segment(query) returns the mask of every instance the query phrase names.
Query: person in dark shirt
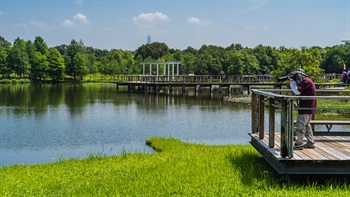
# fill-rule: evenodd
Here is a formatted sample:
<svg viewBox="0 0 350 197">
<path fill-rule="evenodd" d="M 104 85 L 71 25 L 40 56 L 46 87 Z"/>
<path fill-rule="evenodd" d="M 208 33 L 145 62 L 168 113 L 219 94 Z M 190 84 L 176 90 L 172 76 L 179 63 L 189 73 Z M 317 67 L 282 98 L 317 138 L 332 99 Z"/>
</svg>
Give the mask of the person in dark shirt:
<svg viewBox="0 0 350 197">
<path fill-rule="evenodd" d="M 316 113 L 317 104 L 316 100 L 306 100 L 300 99 L 298 107 L 298 113 L 296 125 L 296 139 L 294 145 L 297 148 L 315 148 L 315 142 L 313 136 L 313 132 L 311 127 L 310 122 L 312 115 Z M 288 79 L 292 88 L 293 92 L 299 96 L 316 96 L 316 88 L 314 82 L 306 75 L 302 69 L 297 70 L 292 72 L 295 73 L 294 77 Z M 306 144 L 302 143 L 305 136 L 307 140 Z M 294 78 L 295 80 L 291 79 Z"/>
<path fill-rule="evenodd" d="M 342 73 L 343 84 L 346 84 L 348 80 L 348 74 L 346 70 L 344 69 Z"/>
</svg>

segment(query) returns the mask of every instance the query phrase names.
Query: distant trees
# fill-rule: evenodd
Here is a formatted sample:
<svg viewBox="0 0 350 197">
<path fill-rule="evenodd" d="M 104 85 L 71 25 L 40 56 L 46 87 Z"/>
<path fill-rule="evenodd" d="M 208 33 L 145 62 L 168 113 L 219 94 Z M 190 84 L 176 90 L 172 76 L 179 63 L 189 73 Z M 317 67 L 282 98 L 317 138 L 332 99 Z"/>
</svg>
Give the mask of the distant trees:
<svg viewBox="0 0 350 197">
<path fill-rule="evenodd" d="M 338 73 L 343 70 L 343 65 L 346 64 L 350 69 L 350 47 L 345 45 L 336 46 L 330 47 L 323 49 L 324 56 L 321 61 L 319 66 L 327 72 L 332 73 Z"/>
<path fill-rule="evenodd" d="M 64 76 L 65 67 L 65 63 L 63 58 L 59 52 L 56 48 L 50 48 L 48 54 L 47 58 L 48 64 L 48 74 L 50 78 L 54 81 L 58 81 L 63 80 Z"/>
<path fill-rule="evenodd" d="M 16 75 L 20 77 L 25 77 L 29 75 L 30 71 L 30 67 L 29 58 L 26 49 L 26 42 L 20 38 L 16 38 L 14 42 L 13 46 L 9 51 L 9 53 L 7 59 L 7 64 L 10 70 Z"/>
<path fill-rule="evenodd" d="M 350 63 L 350 47 L 343 45 L 338 45 L 326 48 L 316 47 L 301 50 L 294 48 L 289 49 L 284 47 L 277 48 L 268 46 L 259 45 L 254 48 L 250 48 L 244 47 L 240 44 L 232 44 L 225 48 L 220 46 L 210 45 L 203 45 L 198 50 L 189 46 L 184 50 L 179 50 L 171 49 L 164 43 L 155 42 L 151 44 L 142 45 L 134 51 L 127 51 L 118 49 L 106 50 L 102 50 L 91 47 L 86 47 L 82 41 L 72 40 L 69 45 L 63 44 L 55 47 L 49 48 L 43 39 L 39 36 L 35 38 L 33 42 L 17 38 L 14 40 L 13 45 L 0 36 L 0 79 L 9 78 L 30 78 L 33 80 L 47 80 L 58 81 L 70 79 L 82 80 L 85 77 L 107 79 L 113 78 L 113 76 L 131 74 L 142 74 L 142 69 L 141 62 L 181 61 L 180 74 L 213 75 L 239 75 L 262 74 L 272 74 L 276 76 L 280 76 L 288 74 L 293 68 L 302 68 L 310 75 L 316 75 L 323 72 L 328 73 L 340 73 L 345 63 L 348 67 Z"/>
</svg>

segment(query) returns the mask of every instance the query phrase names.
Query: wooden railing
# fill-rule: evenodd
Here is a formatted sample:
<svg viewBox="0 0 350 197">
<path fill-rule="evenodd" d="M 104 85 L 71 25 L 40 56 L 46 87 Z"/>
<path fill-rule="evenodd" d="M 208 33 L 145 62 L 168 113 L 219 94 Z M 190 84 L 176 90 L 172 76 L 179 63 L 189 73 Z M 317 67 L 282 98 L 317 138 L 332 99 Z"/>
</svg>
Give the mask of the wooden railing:
<svg viewBox="0 0 350 197">
<path fill-rule="evenodd" d="M 317 94 L 319 95 L 323 93 L 328 95 L 337 94 L 334 96 L 297 96 L 293 96 L 291 90 L 282 89 L 278 90 L 270 89 L 258 90 L 252 89 L 252 133 L 258 133 L 260 139 L 263 139 L 265 134 L 265 122 L 268 121 L 268 137 L 269 135 L 268 143 L 270 148 L 275 147 L 275 132 L 280 130 L 280 153 L 282 157 L 293 157 L 294 119 L 294 113 L 298 108 L 294 108 L 294 102 L 299 99 L 304 100 L 324 100 L 350 102 L 350 96 L 338 96 L 341 92 L 350 95 L 350 90 L 328 89 L 318 89 Z M 335 106 L 330 106 L 325 108 L 315 108 L 319 113 L 328 111 L 332 111 L 333 113 L 350 112 L 350 108 Z M 275 118 L 276 118 L 276 110 L 280 111 L 280 121 L 279 128 L 275 128 L 276 124 Z M 268 108 L 268 117 L 265 121 L 265 109 Z M 349 119 L 342 121 L 350 125 L 350 120 Z M 326 123 L 330 123 L 334 120 L 327 120 Z M 308 108 L 299 108 L 303 110 Z"/>
<path fill-rule="evenodd" d="M 149 82 L 156 83 L 154 82 L 161 83 L 197 83 L 206 84 L 204 83 L 213 84 L 223 84 L 246 83 L 256 83 L 273 82 L 277 81 L 270 75 L 225 75 L 227 76 L 221 75 L 121 75 L 114 77 L 117 82 L 130 82 L 151 83 Z M 317 77 L 322 80 L 318 83 L 326 83 L 335 78 L 341 80 L 341 74 L 325 74 Z"/>
</svg>

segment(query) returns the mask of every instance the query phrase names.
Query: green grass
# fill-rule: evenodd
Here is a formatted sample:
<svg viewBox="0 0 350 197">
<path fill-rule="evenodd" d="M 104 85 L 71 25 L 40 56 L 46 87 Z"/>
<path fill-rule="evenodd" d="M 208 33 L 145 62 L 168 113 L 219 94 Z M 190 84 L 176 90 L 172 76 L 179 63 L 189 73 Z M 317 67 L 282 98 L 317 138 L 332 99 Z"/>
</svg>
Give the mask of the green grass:
<svg viewBox="0 0 350 197">
<path fill-rule="evenodd" d="M 20 84 L 29 83 L 32 82 L 28 79 L 0 79 L 0 84 Z"/>
<path fill-rule="evenodd" d="M 255 150 L 252 146 L 248 145 L 213 146 L 197 144 L 185 143 L 172 138 L 168 139 L 154 137 L 146 141 L 148 145 L 159 151 L 153 154 L 135 153 L 125 153 L 121 155 L 110 157 L 106 157 L 99 155 L 91 155 L 87 158 L 82 160 L 74 159 L 66 160 L 55 163 L 28 166 L 23 164 L 0 168 L 0 196 L 350 196 L 350 189 L 345 178 L 328 178 L 321 181 L 317 178 L 308 176 L 294 176 L 278 175 Z"/>
</svg>

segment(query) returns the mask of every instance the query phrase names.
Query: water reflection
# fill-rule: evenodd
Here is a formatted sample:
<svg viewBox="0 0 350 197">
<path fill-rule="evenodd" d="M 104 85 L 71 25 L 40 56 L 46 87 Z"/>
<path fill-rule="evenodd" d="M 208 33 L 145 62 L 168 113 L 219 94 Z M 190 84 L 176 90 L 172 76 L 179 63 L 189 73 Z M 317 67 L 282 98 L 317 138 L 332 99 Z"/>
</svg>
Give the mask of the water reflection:
<svg viewBox="0 0 350 197">
<path fill-rule="evenodd" d="M 248 143 L 248 132 L 250 128 L 250 106 L 246 104 L 228 103 L 222 100 L 224 94 L 204 92 L 197 94 L 190 90 L 184 92 L 177 90 L 171 93 L 159 93 L 159 94 L 140 92 L 129 93 L 123 89 L 116 92 L 115 86 L 95 84 L 73 85 L 44 85 L 0 85 L 0 165 L 4 165 L 16 163 L 42 163 L 54 161 L 61 157 L 85 157 L 91 153 L 118 154 L 124 150 L 129 151 L 152 152 L 145 144 L 146 139 L 153 136 L 168 137 L 175 137 L 181 140 L 199 143 L 216 144 L 227 144 Z"/>
</svg>

